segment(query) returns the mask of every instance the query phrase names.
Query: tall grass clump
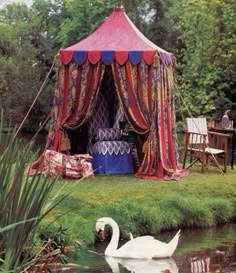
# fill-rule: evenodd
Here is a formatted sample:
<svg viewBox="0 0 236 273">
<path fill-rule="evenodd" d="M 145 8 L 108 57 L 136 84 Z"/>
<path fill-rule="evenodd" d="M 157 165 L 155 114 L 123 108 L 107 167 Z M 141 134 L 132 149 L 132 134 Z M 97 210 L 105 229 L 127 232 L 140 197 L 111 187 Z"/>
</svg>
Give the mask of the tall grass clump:
<svg viewBox="0 0 236 273">
<path fill-rule="evenodd" d="M 15 136 L 15 132 L 4 136 L 3 142 L 3 120 L 1 117 L 0 126 L 0 143 L 2 152 L 0 155 L 0 272 L 25 272 L 30 268 L 40 262 L 41 252 L 40 255 L 32 247 L 35 233 L 40 222 L 57 203 L 48 204 L 48 198 L 55 181 L 49 181 L 37 174 L 31 177 L 26 172 L 27 165 L 32 161 L 31 145 L 30 144 L 24 149 L 20 142 Z"/>
<path fill-rule="evenodd" d="M 126 200 L 116 204 L 112 204 L 105 207 L 101 212 L 101 216 L 104 215 L 114 218 L 119 224 L 121 232 L 121 236 L 124 238 L 128 238 L 130 232 L 136 235 L 143 235 L 148 233 L 150 234 L 154 234 L 158 233 L 161 229 L 161 224 L 160 211 L 158 207 L 143 207 L 139 202 L 131 200 Z"/>
<path fill-rule="evenodd" d="M 233 214 L 234 216 L 235 209 L 232 203 L 228 200 L 216 199 L 211 200 L 207 201 L 206 205 L 212 212 L 214 218 L 215 224 L 221 224 L 229 222 L 233 219 Z"/>
<path fill-rule="evenodd" d="M 170 195 L 162 201 L 160 201 L 160 205 L 161 209 L 168 211 L 176 212 L 176 215 L 179 215 L 179 218 L 177 220 L 179 223 L 179 227 L 187 227 L 191 228 L 196 227 L 209 227 L 214 225 L 214 217 L 212 211 L 207 207 L 205 203 L 198 199 L 194 197 L 189 198 L 187 197 L 179 197 Z"/>
</svg>

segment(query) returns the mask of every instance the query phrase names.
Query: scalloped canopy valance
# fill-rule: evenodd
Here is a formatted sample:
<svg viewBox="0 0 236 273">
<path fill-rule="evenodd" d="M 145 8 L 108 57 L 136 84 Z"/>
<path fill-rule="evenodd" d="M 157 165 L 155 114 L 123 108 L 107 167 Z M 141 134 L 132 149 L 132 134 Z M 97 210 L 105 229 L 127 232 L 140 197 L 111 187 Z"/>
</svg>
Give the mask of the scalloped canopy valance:
<svg viewBox="0 0 236 273">
<path fill-rule="evenodd" d="M 131 21 L 125 12 L 122 6 L 117 6 L 112 12 L 98 28 L 87 37 L 81 41 L 69 47 L 60 50 L 60 55 L 63 63 L 67 64 L 73 61 L 74 62 L 79 65 L 83 63 L 86 60 L 93 64 L 101 61 L 107 65 L 111 64 L 114 60 L 121 65 L 122 65 L 128 61 L 133 64 L 137 64 L 142 60 L 149 65 L 153 63 L 157 53 L 163 63 L 167 65 L 173 65 L 175 58 L 173 54 L 166 51 L 157 46 L 145 37 L 136 27 Z"/>
</svg>

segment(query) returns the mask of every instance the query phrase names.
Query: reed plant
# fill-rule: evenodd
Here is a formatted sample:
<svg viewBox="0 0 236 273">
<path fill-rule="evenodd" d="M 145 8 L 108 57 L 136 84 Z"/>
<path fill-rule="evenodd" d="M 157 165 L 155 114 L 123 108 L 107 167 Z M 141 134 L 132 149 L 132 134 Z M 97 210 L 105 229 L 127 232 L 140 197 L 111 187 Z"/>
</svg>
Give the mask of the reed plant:
<svg viewBox="0 0 236 273">
<path fill-rule="evenodd" d="M 39 263 L 43 256 L 45 261 L 45 248 L 34 248 L 35 238 L 35 233 L 42 219 L 57 205 L 60 200 L 48 203 L 49 197 L 56 180 L 47 180 L 38 174 L 30 177 L 26 171 L 28 164 L 34 159 L 31 152 L 32 148 L 31 144 L 23 147 L 20 142 L 15 136 L 15 131 L 5 135 L 3 141 L 3 122 L 1 118 L 0 125 L 0 143 L 2 152 L 0 155 L 0 272 L 25 272 Z M 47 253 L 47 257 L 59 254 L 55 253 Z"/>
</svg>

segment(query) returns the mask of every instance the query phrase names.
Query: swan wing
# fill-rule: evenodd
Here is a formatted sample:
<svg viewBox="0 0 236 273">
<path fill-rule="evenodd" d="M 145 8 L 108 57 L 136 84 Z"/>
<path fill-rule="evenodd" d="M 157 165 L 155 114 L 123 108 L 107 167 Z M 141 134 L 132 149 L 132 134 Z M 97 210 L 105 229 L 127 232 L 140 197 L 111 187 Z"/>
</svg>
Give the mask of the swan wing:
<svg viewBox="0 0 236 273">
<path fill-rule="evenodd" d="M 166 248 L 167 244 L 159 241 L 154 238 L 155 237 L 149 236 L 143 236 L 135 238 L 133 240 L 129 241 L 118 249 L 116 252 L 116 257 L 138 258 L 147 259 L 151 259 L 156 256 L 158 255 L 156 254 L 165 248 Z"/>
<path fill-rule="evenodd" d="M 146 235 L 148 236 L 142 236 L 134 238 L 130 241 L 127 242 L 131 245 L 134 244 L 136 244 L 134 245 L 139 244 L 152 241 L 156 239 L 152 236 Z"/>
<path fill-rule="evenodd" d="M 124 245 L 128 245 L 130 247 L 141 247 L 143 249 L 147 248 L 146 247 L 150 248 L 155 247 L 162 247 L 167 245 L 167 244 L 155 239 L 153 236 L 143 236 L 135 238 L 131 241 L 130 241 Z"/>
</svg>

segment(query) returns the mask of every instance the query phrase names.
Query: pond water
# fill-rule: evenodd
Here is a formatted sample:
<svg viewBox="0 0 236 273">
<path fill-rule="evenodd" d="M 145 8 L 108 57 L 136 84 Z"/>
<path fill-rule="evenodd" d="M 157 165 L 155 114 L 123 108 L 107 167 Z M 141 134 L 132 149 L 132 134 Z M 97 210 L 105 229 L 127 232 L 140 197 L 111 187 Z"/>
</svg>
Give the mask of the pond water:
<svg viewBox="0 0 236 273">
<path fill-rule="evenodd" d="M 131 273 L 236 273 L 236 224 L 232 224 L 216 228 L 192 230 L 182 230 L 179 244 L 176 251 L 171 259 L 148 260 L 130 259 L 105 258 L 103 255 L 99 255 L 99 253 L 103 253 L 108 242 L 100 242 L 89 250 L 80 254 L 80 258 L 75 262 L 83 266 L 79 269 L 75 270 L 69 270 L 70 273 Z M 168 242 L 176 232 L 169 232 L 158 235 L 156 238 L 162 241 Z"/>
</svg>

